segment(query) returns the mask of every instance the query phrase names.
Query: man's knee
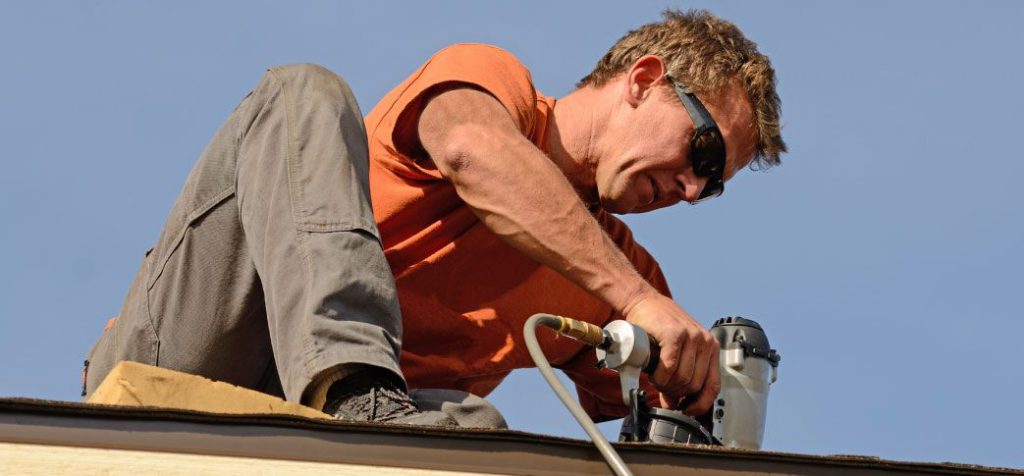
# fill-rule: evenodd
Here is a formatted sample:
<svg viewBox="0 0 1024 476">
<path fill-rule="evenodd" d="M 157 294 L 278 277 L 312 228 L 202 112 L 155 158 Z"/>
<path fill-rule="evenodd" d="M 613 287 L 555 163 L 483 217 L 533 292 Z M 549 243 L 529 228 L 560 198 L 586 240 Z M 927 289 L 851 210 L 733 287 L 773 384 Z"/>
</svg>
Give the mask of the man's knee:
<svg viewBox="0 0 1024 476">
<path fill-rule="evenodd" d="M 310 63 L 295 64 L 270 68 L 270 73 L 288 89 L 298 96 L 294 99 L 300 101 L 306 99 L 330 99 L 349 103 L 358 109 L 354 96 L 347 82 L 337 74 L 322 66 Z"/>
</svg>

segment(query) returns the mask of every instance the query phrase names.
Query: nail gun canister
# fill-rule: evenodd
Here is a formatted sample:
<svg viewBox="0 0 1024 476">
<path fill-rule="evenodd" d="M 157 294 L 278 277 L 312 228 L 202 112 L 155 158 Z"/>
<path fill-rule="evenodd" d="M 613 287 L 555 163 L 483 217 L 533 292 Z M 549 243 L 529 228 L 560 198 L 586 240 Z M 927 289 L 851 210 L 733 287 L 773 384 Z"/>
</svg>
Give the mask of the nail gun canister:
<svg viewBox="0 0 1024 476">
<path fill-rule="evenodd" d="M 777 379 L 777 370 L 780 357 L 776 350 L 771 348 L 765 333 L 757 322 L 740 317 L 726 317 L 716 321 L 710 330 L 720 344 L 721 390 L 712 410 L 712 435 L 725 446 L 752 449 L 759 449 L 763 440 L 769 388 Z"/>
<path fill-rule="evenodd" d="M 656 443 L 714 445 L 718 444 L 696 419 L 692 418 L 677 410 L 644 407 L 643 411 L 633 412 L 625 417 L 621 428 L 619 441 L 648 441 Z"/>
</svg>

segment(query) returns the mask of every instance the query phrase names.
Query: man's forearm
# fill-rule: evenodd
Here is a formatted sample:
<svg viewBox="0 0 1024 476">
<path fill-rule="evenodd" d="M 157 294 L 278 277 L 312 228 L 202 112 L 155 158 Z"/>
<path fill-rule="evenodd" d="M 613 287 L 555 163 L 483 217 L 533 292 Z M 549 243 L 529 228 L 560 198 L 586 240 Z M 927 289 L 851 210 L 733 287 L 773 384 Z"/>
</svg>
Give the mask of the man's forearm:
<svg viewBox="0 0 1024 476">
<path fill-rule="evenodd" d="M 553 269 L 608 303 L 622 313 L 640 296 L 653 290 L 634 269 L 632 265 L 591 215 L 561 172 L 535 147 L 524 140 L 522 144 L 497 150 L 485 146 L 465 159 L 473 164 L 452 175 L 452 182 L 460 196 L 491 230 L 511 246 Z M 486 156 L 502 158 L 498 160 L 479 159 Z"/>
</svg>

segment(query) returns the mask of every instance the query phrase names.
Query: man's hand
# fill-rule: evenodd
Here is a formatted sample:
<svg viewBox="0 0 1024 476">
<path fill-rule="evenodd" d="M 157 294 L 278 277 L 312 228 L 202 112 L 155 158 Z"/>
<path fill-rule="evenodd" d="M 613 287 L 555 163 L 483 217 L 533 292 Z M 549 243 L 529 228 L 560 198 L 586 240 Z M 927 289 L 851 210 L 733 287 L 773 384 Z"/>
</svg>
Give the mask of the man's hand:
<svg viewBox="0 0 1024 476">
<path fill-rule="evenodd" d="M 670 298 L 657 293 L 651 293 L 639 300 L 625 311 L 626 320 L 641 327 L 658 342 L 661 348 L 659 365 L 650 379 L 657 389 L 662 392 L 662 404 L 674 409 L 684 397 L 687 401 L 683 412 L 693 417 L 703 414 L 709 410 L 721 387 L 719 367 L 719 345 L 716 339 L 691 316 Z"/>
</svg>

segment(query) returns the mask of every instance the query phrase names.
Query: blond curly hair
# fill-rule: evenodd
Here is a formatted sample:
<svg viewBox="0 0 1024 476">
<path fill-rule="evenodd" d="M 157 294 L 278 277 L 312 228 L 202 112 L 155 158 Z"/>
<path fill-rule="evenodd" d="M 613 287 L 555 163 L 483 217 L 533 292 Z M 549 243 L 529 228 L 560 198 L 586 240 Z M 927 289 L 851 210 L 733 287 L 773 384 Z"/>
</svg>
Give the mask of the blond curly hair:
<svg viewBox="0 0 1024 476">
<path fill-rule="evenodd" d="M 600 60 L 592 72 L 579 81 L 577 87 L 593 86 L 598 87 L 624 72 L 644 55 L 656 55 L 665 61 L 669 74 L 702 95 L 723 91 L 731 81 L 738 79 L 753 106 L 756 131 L 758 139 L 755 154 L 751 163 L 751 168 L 767 168 L 781 163 L 780 154 L 788 150 L 781 136 L 781 103 L 776 91 L 775 73 L 768 57 L 758 51 L 756 44 L 745 37 L 739 27 L 704 10 L 691 10 L 683 12 L 675 8 L 664 11 L 662 21 L 644 25 L 620 38 Z"/>
</svg>

